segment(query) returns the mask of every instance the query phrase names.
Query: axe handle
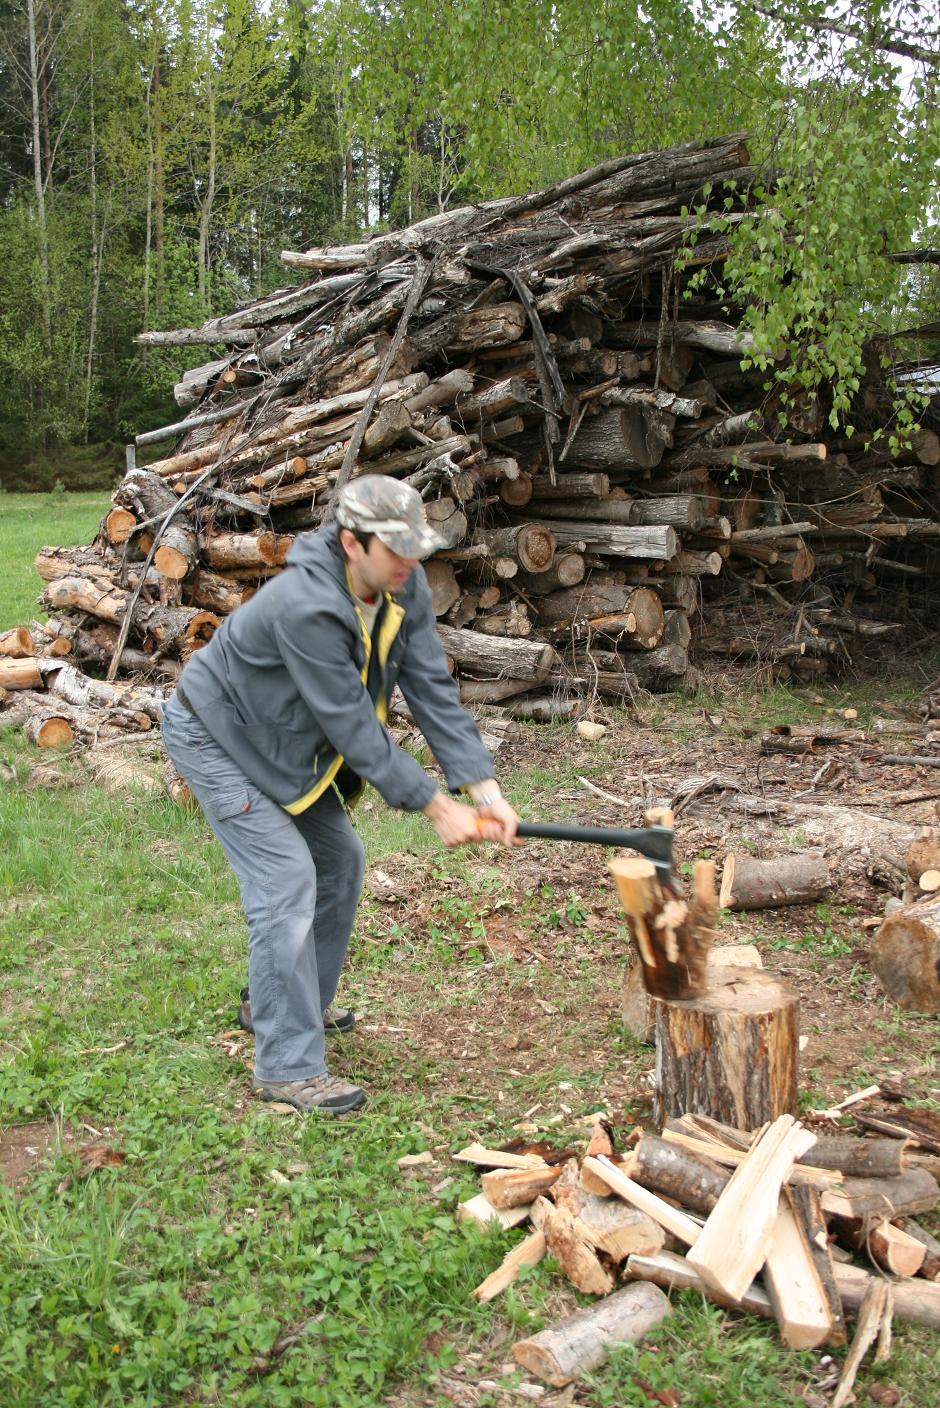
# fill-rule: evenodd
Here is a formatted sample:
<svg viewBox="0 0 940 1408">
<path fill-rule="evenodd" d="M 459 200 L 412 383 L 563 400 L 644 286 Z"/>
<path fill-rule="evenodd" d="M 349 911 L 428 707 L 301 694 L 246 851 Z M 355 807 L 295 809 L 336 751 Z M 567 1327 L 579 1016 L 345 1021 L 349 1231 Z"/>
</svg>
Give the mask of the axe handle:
<svg viewBox="0 0 940 1408">
<path fill-rule="evenodd" d="M 606 846 L 627 847 L 644 853 L 649 849 L 653 851 L 654 858 L 659 859 L 671 844 L 672 832 L 670 828 L 656 827 L 623 830 L 595 827 L 582 827 L 564 824 L 521 822 L 518 828 L 518 836 L 525 838 L 540 838 L 597 844 Z"/>
</svg>

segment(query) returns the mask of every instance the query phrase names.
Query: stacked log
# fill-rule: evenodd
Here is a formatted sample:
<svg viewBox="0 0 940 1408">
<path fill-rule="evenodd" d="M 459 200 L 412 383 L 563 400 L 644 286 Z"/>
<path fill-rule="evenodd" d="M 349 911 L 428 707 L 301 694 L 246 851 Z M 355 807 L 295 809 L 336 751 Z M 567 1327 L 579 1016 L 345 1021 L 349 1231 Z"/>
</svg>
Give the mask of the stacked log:
<svg viewBox="0 0 940 1408">
<path fill-rule="evenodd" d="M 765 390 L 766 374 L 741 365 L 753 343 L 719 286 L 727 232 L 750 208 L 753 171 L 740 133 L 722 139 L 615 159 L 542 191 L 452 211 L 362 243 L 282 255 L 306 280 L 194 328 L 140 334 L 143 345 L 204 345 L 222 354 L 186 372 L 174 390 L 182 418 L 139 435 L 94 545 L 81 550 L 43 550 L 36 565 L 48 584 L 40 604 L 54 619 L 35 647 L 44 656 L 53 640 L 72 663 L 113 676 L 141 655 L 165 672 L 206 641 L 220 619 L 283 567 L 294 536 L 328 520 L 333 493 L 352 475 L 382 472 L 418 488 L 447 544 L 429 565 L 442 635 L 468 703 L 520 696 L 514 707 L 524 713 L 533 693 L 630 701 L 637 687 L 669 690 L 695 679 L 694 659 L 758 660 L 801 676 L 842 669 L 866 642 L 893 636 L 935 579 L 940 543 L 936 488 L 940 441 L 928 418 L 905 449 L 890 457 L 879 434 L 891 415 L 879 356 L 860 394 L 855 433 L 831 429 L 823 397 L 788 404 Z"/>
</svg>

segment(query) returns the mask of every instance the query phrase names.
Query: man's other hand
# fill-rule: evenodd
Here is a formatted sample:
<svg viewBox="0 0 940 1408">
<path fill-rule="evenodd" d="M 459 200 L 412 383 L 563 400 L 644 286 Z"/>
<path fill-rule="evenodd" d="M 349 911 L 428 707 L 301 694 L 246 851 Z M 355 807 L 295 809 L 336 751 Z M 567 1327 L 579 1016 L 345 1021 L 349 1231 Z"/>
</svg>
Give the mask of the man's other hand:
<svg viewBox="0 0 940 1408">
<path fill-rule="evenodd" d="M 512 844 L 519 818 L 502 797 L 487 807 L 476 808 L 454 800 L 440 791 L 423 810 L 431 821 L 440 840 L 448 848 L 487 840 L 502 841 L 506 844 Z"/>
</svg>

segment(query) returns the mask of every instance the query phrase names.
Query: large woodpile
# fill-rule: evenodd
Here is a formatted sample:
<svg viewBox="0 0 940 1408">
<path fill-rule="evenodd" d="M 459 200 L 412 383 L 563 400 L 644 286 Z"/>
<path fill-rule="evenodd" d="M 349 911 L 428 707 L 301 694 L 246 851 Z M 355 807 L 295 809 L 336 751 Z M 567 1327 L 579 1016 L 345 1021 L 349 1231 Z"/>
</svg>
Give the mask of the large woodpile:
<svg viewBox="0 0 940 1408">
<path fill-rule="evenodd" d="M 766 373 L 740 369 L 750 339 L 718 291 L 728 234 L 708 228 L 709 211 L 735 224 L 748 212 L 753 173 L 741 135 L 715 141 L 620 158 L 537 193 L 455 210 L 361 244 L 283 254 L 287 266 L 310 272 L 309 280 L 195 328 L 141 335 L 143 344 L 223 346 L 226 354 L 186 372 L 174 391 L 184 417 L 136 437 L 140 461 L 162 447 L 145 468 L 131 462 L 93 546 L 39 552 L 49 626 L 20 647 L 95 674 L 171 680 L 189 653 L 282 565 L 295 535 L 322 523 L 337 483 L 362 473 L 396 474 L 419 488 L 448 546 L 427 564 L 444 642 L 467 703 L 503 700 L 524 713 L 540 691 L 557 709 L 578 696 L 629 700 L 635 688 L 672 688 L 695 675 L 689 658 L 758 659 L 803 676 L 844 666 L 864 643 L 901 630 L 910 601 L 921 604 L 940 560 L 939 439 L 928 423 L 894 459 L 870 439 L 891 414 L 880 348 L 874 348 L 850 440 L 832 431 L 821 396 L 785 408 Z M 0 664 L 0 687 L 23 688 L 23 676 Z M 40 659 L 27 690 L 56 674 Z"/>
</svg>

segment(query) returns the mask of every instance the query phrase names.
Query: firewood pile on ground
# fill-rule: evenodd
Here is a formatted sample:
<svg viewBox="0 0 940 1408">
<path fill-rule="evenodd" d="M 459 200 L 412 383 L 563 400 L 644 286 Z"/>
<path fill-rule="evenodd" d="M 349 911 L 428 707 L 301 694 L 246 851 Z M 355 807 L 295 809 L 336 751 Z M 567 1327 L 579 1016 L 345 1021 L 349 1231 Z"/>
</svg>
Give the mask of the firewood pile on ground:
<svg viewBox="0 0 940 1408">
<path fill-rule="evenodd" d="M 747 216 L 755 174 L 740 134 L 613 160 L 544 191 L 455 210 L 358 244 L 283 254 L 285 264 L 311 277 L 196 328 L 141 334 L 143 344 L 223 346 L 225 355 L 188 370 L 174 390 L 182 418 L 136 436 L 143 467 L 131 462 L 93 545 L 42 549 L 37 559 L 49 621 L 0 640 L 0 689 L 31 695 L 13 706 L 37 741 L 150 727 L 151 704 L 222 620 L 283 566 L 295 535 L 321 525 L 337 485 L 353 474 L 396 474 L 418 488 L 447 546 L 427 564 L 442 636 L 466 703 L 496 703 L 527 717 L 575 713 L 589 700 L 631 701 L 636 689 L 669 689 L 695 679 L 696 659 L 756 660 L 803 678 L 847 666 L 866 642 L 897 638 L 910 612 L 925 609 L 938 564 L 939 397 L 907 448 L 892 457 L 879 437 L 891 415 L 882 345 L 873 348 L 850 436 L 832 428 L 824 396 L 784 404 L 768 372 L 741 367 L 753 343 L 719 289 L 729 230 Z M 904 373 L 930 379 L 925 368 L 905 362 Z"/>
<path fill-rule="evenodd" d="M 940 1121 L 928 1111 L 891 1107 L 855 1118 L 873 1137 L 837 1127 L 845 1110 L 885 1093 L 875 1086 L 826 1111 L 812 1111 L 805 1124 L 784 1113 L 755 1131 L 743 1131 L 698 1114 L 668 1119 L 658 1135 L 636 1126 L 619 1147 L 606 1116 L 593 1115 L 591 1135 L 582 1151 L 517 1140 L 500 1151 L 474 1143 L 454 1157 L 481 1170 L 482 1191 L 460 1204 L 458 1217 L 484 1227 L 531 1228 L 473 1293 L 481 1301 L 490 1301 L 548 1254 L 578 1292 L 598 1298 L 594 1304 L 514 1345 L 515 1360 L 522 1368 L 553 1386 L 562 1386 L 601 1364 L 608 1344 L 643 1338 L 670 1310 L 665 1291 L 689 1289 L 724 1307 L 776 1320 L 784 1345 L 796 1349 L 846 1345 L 854 1316 L 854 1335 L 831 1403 L 846 1404 L 864 1354 L 874 1343 L 876 1363 L 889 1352 L 892 1316 L 940 1330 L 940 1243 L 915 1220 L 937 1205 L 940 1164 Z"/>
</svg>

